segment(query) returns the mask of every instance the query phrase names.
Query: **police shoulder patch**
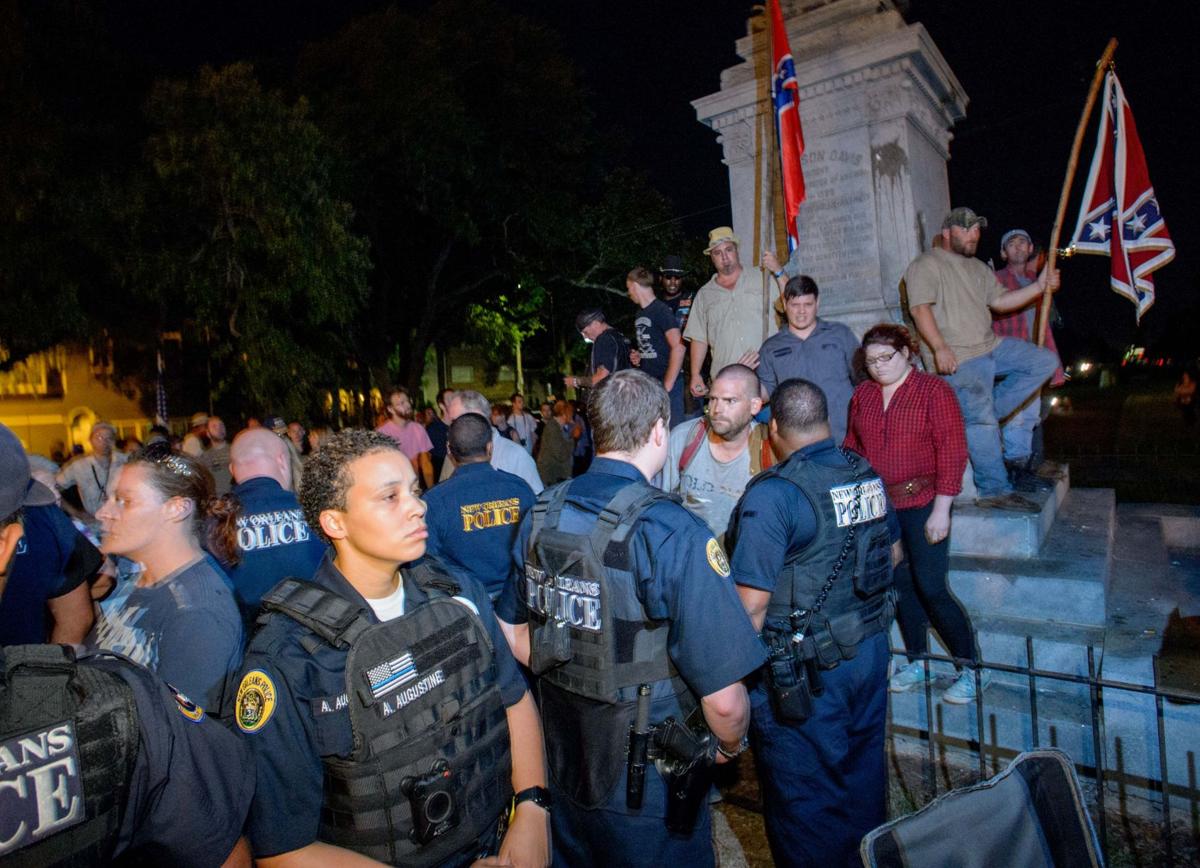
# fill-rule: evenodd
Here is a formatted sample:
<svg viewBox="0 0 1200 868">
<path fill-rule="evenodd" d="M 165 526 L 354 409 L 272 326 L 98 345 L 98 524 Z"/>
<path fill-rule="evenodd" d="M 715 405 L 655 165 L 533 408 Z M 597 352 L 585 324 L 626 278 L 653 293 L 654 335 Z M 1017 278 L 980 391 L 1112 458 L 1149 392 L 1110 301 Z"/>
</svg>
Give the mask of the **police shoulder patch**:
<svg viewBox="0 0 1200 868">
<path fill-rule="evenodd" d="M 193 702 L 184 694 L 178 690 L 168 682 L 167 686 L 173 697 L 181 714 L 190 721 L 194 723 L 198 723 L 204 719 L 205 715 L 204 709 Z"/>
<path fill-rule="evenodd" d="M 723 577 L 729 577 L 731 573 L 729 564 L 725 553 L 720 545 L 715 538 L 709 538 L 706 547 L 706 554 L 708 562 L 714 571 Z"/>
<path fill-rule="evenodd" d="M 247 672 L 240 683 L 237 694 L 235 708 L 235 715 L 238 728 L 243 732 L 250 734 L 257 732 L 263 728 L 271 717 L 276 706 L 277 696 L 275 685 L 269 676 L 261 670 L 255 669 Z"/>
</svg>

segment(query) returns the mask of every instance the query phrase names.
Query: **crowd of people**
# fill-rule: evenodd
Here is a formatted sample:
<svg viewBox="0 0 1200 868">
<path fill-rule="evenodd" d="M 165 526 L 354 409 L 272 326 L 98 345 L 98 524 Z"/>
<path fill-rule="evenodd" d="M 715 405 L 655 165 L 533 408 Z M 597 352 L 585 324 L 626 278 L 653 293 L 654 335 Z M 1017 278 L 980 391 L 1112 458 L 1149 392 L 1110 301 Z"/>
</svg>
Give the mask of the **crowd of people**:
<svg viewBox="0 0 1200 868">
<path fill-rule="evenodd" d="M 969 704 L 985 686 L 972 621 L 947 587 L 952 513 L 970 460 L 980 509 L 1030 511 L 1054 474 L 1036 458 L 1041 386 L 1059 375 L 1055 352 L 1035 346 L 1027 310 L 1058 283 L 1056 272 L 1034 270 L 1032 237 L 1022 229 L 1003 234 L 999 275 L 974 258 L 985 219 L 962 207 L 947 214 L 936 248 L 915 259 L 903 278 L 913 329 L 881 322 L 858 339 L 846 326 L 820 318 L 818 284 L 764 250 L 761 269 L 742 265 L 739 239 L 728 226 L 709 233 L 713 277 L 694 294 L 684 291 L 681 257 L 628 272 L 635 333 L 626 339 L 598 307 L 580 311 L 576 326 L 592 347 L 588 371 L 563 375 L 582 401 L 548 397 L 533 413 L 519 392 L 500 404 L 475 391 L 444 389 L 422 410 L 404 387 L 386 392 L 376 429 L 324 430 L 270 416 L 229 436 L 223 419 L 197 413 L 181 438 L 159 428 L 138 445 L 97 421 L 85 453 L 58 469 L 0 425 L 0 859 L 19 852 L 24 864 L 108 860 L 126 852 L 177 864 L 605 865 L 714 864 L 710 807 L 711 769 L 753 748 L 772 856 L 778 865 L 856 865 L 858 840 L 886 818 L 884 732 L 888 694 L 924 684 L 929 668 L 912 663 L 891 668 L 887 637 L 895 617 L 909 655 L 927 652 L 931 626 L 957 662 L 944 702 Z M 777 329 L 765 336 L 767 279 L 777 288 Z"/>
</svg>

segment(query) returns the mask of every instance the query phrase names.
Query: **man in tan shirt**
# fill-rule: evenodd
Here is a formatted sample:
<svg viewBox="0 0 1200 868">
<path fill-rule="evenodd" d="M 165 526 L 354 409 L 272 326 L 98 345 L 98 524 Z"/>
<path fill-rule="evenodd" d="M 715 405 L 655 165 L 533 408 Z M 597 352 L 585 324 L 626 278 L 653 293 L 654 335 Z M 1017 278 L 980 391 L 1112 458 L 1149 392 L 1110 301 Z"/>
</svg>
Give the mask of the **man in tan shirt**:
<svg viewBox="0 0 1200 868">
<path fill-rule="evenodd" d="M 922 339 L 921 353 L 927 367 L 943 376 L 954 389 L 963 413 L 979 506 L 1027 512 L 1038 512 L 1040 505 L 1014 492 L 1003 458 L 999 422 L 1023 406 L 1053 373 L 1058 363 L 1054 353 L 1031 343 L 994 335 L 991 312 L 1004 313 L 1024 308 L 1048 289 L 1054 291 L 1059 285 L 1058 271 L 1043 270 L 1036 281 L 1023 289 L 1008 292 L 997 280 L 993 271 L 974 256 L 982 232 L 988 222 L 969 208 L 959 207 L 947 214 L 941 231 L 943 245 L 920 255 L 909 266 L 904 276 L 910 311 Z"/>
<path fill-rule="evenodd" d="M 730 364 L 741 363 L 753 368 L 757 367 L 757 350 L 765 338 L 763 271 L 755 266 L 743 267 L 740 261 L 740 240 L 730 227 L 719 227 L 709 232 L 709 245 L 704 251 L 712 260 L 717 273 L 696 293 L 682 337 L 689 342 L 689 390 L 694 397 L 702 397 L 708 393 L 701 372 L 706 355 L 712 350 L 711 371 L 718 372 Z M 781 265 L 770 250 L 763 252 L 762 264 L 775 275 L 776 293 L 783 289 Z"/>
</svg>

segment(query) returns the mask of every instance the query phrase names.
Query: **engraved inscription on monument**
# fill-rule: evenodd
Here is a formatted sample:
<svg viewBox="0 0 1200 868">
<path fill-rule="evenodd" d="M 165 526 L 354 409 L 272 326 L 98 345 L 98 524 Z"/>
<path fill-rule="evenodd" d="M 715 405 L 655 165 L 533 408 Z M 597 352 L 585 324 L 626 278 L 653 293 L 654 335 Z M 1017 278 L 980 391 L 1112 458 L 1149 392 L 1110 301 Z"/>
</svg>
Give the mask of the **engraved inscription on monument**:
<svg viewBox="0 0 1200 868">
<path fill-rule="evenodd" d="M 871 170 L 864 129 L 815 141 L 804 154 L 803 165 L 808 197 L 801 207 L 799 262 L 803 272 L 813 277 L 823 292 L 842 303 L 878 292 L 878 258 Z"/>
</svg>

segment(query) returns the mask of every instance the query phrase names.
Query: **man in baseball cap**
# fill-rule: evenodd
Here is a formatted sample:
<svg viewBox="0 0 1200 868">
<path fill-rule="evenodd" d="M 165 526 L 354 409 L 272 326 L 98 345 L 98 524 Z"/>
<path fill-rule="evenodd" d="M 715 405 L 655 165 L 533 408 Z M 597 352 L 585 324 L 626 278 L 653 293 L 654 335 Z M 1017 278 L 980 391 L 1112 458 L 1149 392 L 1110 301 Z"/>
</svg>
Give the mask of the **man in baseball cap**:
<svg viewBox="0 0 1200 868">
<path fill-rule="evenodd" d="M 974 256 L 987 221 L 969 207 L 954 207 L 945 217 L 941 229 L 942 246 L 921 254 L 909 265 L 904 277 L 910 311 L 922 340 L 922 354 L 926 368 L 943 376 L 956 393 L 966 425 L 968 448 L 980 507 L 1025 512 L 1040 512 L 1041 502 L 1016 493 L 1005 465 L 999 423 L 1026 404 L 1058 366 L 1055 354 L 1028 342 L 999 337 L 992 331 L 992 313 L 1002 314 L 1023 309 L 1059 286 L 1059 272 L 1046 269 L 1025 288 L 1008 292 L 991 269 Z"/>
<path fill-rule="evenodd" d="M 44 485 L 32 479 L 29 461 L 18 437 L 8 428 L 0 423 L 0 518 L 9 517 L 25 506 L 42 506 L 56 503 L 55 494 Z"/>
</svg>

